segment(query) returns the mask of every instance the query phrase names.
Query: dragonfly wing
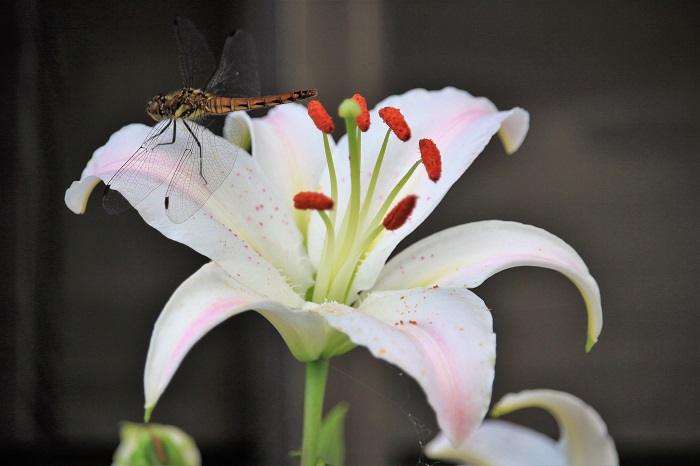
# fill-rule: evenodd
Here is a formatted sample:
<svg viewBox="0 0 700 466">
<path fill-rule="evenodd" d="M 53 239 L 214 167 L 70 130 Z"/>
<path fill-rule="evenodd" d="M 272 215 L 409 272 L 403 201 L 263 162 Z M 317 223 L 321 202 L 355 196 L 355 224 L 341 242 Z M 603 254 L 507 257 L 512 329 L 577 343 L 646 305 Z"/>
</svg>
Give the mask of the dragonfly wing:
<svg viewBox="0 0 700 466">
<path fill-rule="evenodd" d="M 166 119 L 160 122 L 153 127 L 146 139 L 139 148 L 113 176 L 107 185 L 103 197 L 103 206 L 108 213 L 117 213 L 136 205 L 164 182 L 175 167 L 181 154 L 174 142 L 177 130 L 177 124 L 175 120 Z"/>
<path fill-rule="evenodd" d="M 252 97 L 259 96 L 261 92 L 256 49 L 254 38 L 250 32 L 243 30 L 238 30 L 227 37 L 216 73 L 212 77 L 205 90 L 216 95 L 228 97 Z"/>
<path fill-rule="evenodd" d="M 229 174 L 234 166 L 239 147 L 220 137 L 216 136 L 206 128 L 194 122 L 184 122 L 189 133 L 183 156 L 180 160 L 167 190 L 165 204 L 168 217 L 175 223 L 183 223 L 201 208 Z"/>
<path fill-rule="evenodd" d="M 214 56 L 205 38 L 192 22 L 185 18 L 177 18 L 174 23 L 174 29 L 178 46 L 182 79 L 185 86 L 200 89 L 204 87 L 212 76 L 214 72 L 216 64 Z"/>
<path fill-rule="evenodd" d="M 227 37 L 222 53 L 218 68 L 207 85 L 206 91 L 217 96 L 232 97 L 255 97 L 261 94 L 255 42 L 251 33 L 244 30 L 238 30 Z M 224 119 L 218 116 L 204 116 L 199 122 L 216 134 L 221 134 L 224 124 Z"/>
</svg>

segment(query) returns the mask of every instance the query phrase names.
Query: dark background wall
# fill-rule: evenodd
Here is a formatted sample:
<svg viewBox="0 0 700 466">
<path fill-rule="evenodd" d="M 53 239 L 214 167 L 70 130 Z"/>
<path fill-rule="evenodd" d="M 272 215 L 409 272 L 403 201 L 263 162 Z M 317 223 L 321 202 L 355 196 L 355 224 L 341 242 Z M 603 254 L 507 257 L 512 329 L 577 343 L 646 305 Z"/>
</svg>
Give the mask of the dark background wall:
<svg viewBox="0 0 700 466">
<path fill-rule="evenodd" d="M 3 11 L 3 151 L 1 176 L 2 306 L 0 313 L 0 455 L 21 451 L 28 463 L 107 464 L 116 445 L 118 421 L 142 418 L 142 375 L 151 327 L 174 288 L 207 260 L 146 226 L 134 212 L 109 217 L 94 194 L 83 217 L 73 215 L 63 204 L 63 192 L 79 175 L 93 151 L 125 124 L 148 121 L 143 109 L 148 97 L 180 87 L 171 19 L 184 14 L 200 26 L 217 54 L 228 32 L 240 26 L 252 30 L 258 43 L 263 91 L 269 93 L 316 87 L 328 109 L 358 91 L 373 105 L 386 96 L 418 87 L 437 89 L 449 84 L 492 99 L 501 109 L 520 105 L 531 113 L 531 130 L 521 150 L 509 157 L 494 140 L 430 218 L 407 242 L 458 223 L 495 218 L 534 224 L 560 236 L 580 252 L 602 289 L 605 323 L 600 341 L 590 354 L 584 353 L 585 311 L 578 291 L 563 277 L 549 270 L 515 269 L 500 274 L 475 290 L 493 310 L 499 350 L 493 400 L 508 392 L 540 387 L 570 391 L 593 405 L 605 419 L 626 465 L 700 459 L 700 348 L 698 224 L 698 45 L 700 16 L 695 2 L 412 2 L 191 2 L 87 1 L 53 2 L 39 0 L 13 3 Z M 273 328 L 253 312 L 220 325 L 190 353 L 157 408 L 154 421 L 177 424 L 197 438 L 207 464 L 280 464 L 300 440 L 303 366 L 291 357 Z M 413 380 L 360 349 L 333 361 L 327 405 L 349 399 L 348 440 L 350 464 L 415 464 L 421 460 L 421 447 L 437 430 L 434 416 Z M 534 411 L 509 417 L 557 435 L 555 425 L 545 414 Z"/>
</svg>

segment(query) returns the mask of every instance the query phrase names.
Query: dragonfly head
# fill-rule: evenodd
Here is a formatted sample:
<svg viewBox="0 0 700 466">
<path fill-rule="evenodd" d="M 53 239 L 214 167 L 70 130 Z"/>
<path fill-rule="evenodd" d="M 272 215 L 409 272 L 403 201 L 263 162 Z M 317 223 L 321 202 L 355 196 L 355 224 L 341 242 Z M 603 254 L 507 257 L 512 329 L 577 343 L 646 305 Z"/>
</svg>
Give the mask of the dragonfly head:
<svg viewBox="0 0 700 466">
<path fill-rule="evenodd" d="M 165 117 L 164 109 L 165 110 L 166 97 L 162 94 L 158 94 L 148 101 L 146 111 L 154 120 L 159 121 L 163 120 Z"/>
</svg>

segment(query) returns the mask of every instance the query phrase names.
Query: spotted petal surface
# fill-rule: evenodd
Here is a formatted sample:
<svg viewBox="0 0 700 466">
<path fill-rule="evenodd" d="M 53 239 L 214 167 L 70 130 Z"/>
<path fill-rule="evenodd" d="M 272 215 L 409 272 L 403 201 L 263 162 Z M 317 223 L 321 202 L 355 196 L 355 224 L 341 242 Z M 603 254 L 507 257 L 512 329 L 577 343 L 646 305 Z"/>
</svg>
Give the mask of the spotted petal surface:
<svg viewBox="0 0 700 466">
<path fill-rule="evenodd" d="M 589 321 L 587 350 L 595 344 L 602 328 L 602 310 L 599 287 L 583 261 L 573 248 L 557 237 L 539 228 L 515 222 L 492 220 L 466 224 L 447 229 L 416 242 L 390 260 L 382 270 L 373 289 L 400 289 L 421 286 L 461 286 L 472 288 L 479 286 L 485 280 L 496 273 L 512 267 L 525 266 L 536 266 L 556 270 L 571 279 L 581 292 L 587 305 Z"/>
<path fill-rule="evenodd" d="M 396 365 L 412 376 L 424 390 L 431 405 L 435 409 L 441 429 L 457 442 L 464 440 L 481 422 L 490 402 L 495 360 L 495 336 L 492 331 L 492 316 L 483 301 L 467 289 L 459 288 L 418 288 L 408 290 L 372 293 L 356 308 L 335 304 L 322 305 L 318 310 L 334 328 L 348 335 L 354 343 L 367 347 L 374 356 Z"/>
</svg>

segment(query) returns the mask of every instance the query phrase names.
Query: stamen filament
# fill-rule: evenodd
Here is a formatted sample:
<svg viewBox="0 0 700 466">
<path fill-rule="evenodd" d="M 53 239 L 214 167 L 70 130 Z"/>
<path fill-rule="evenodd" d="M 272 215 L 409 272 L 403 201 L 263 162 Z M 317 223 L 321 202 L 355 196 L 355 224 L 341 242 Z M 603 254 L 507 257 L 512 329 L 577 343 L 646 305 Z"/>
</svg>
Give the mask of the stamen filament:
<svg viewBox="0 0 700 466">
<path fill-rule="evenodd" d="M 375 225 L 381 223 L 381 222 L 389 208 L 401 190 L 408 181 L 419 165 L 421 165 L 422 161 L 418 159 L 411 167 L 389 194 L 382 205 L 377 212 L 369 225 Z"/>
<path fill-rule="evenodd" d="M 364 237 L 362 241 L 358 242 L 356 249 L 359 253 L 353 262 L 348 262 L 348 266 L 353 263 L 352 272 L 350 276 L 347 280 L 347 285 L 343 299 L 343 303 L 347 300 L 351 289 L 359 269 L 359 266 L 369 248 L 373 242 L 385 229 L 383 224 L 379 224 L 374 230 Z"/>
<path fill-rule="evenodd" d="M 338 185 L 337 178 L 332 155 L 328 138 L 329 138 L 328 134 L 323 133 L 324 146 L 327 166 L 328 166 L 330 182 L 330 196 L 336 206 L 338 201 Z M 338 209 L 333 209 L 331 212 L 331 219 L 335 222 L 336 210 Z"/>
<path fill-rule="evenodd" d="M 354 259 L 354 264 L 352 272 L 348 278 L 347 285 L 343 301 L 347 301 L 351 287 L 354 281 L 361 262 L 374 241 L 383 230 L 394 231 L 400 228 L 405 224 L 412 213 L 416 205 L 417 199 L 417 195 L 408 195 L 394 206 L 381 223 L 368 234 L 363 239 L 360 243 L 355 245 L 353 252 L 350 256 Z M 346 276 L 347 270 L 343 270 L 339 275 Z M 352 262 L 348 261 L 347 266 Z"/>
<path fill-rule="evenodd" d="M 321 262 L 317 274 L 317 279 L 314 290 L 312 302 L 317 302 L 327 296 L 328 288 L 330 284 L 331 274 L 331 270 L 333 265 L 333 261 L 335 245 L 335 234 L 332 220 L 328 216 L 325 211 L 317 211 L 325 225 L 326 229 L 326 236 L 321 258 Z"/>
<path fill-rule="evenodd" d="M 358 267 L 362 256 L 368 249 L 373 241 L 384 229 L 382 221 L 392 203 L 418 167 L 423 161 L 417 160 L 390 193 L 367 227 L 368 229 L 361 235 L 362 241 L 355 241 L 349 249 L 349 252 L 343 256 L 343 260 L 339 261 L 340 268 L 335 274 L 329 293 L 337 302 L 345 302 L 352 285 Z M 373 228 L 374 224 L 379 226 Z"/>
<path fill-rule="evenodd" d="M 372 175 L 362 206 L 359 219 L 359 225 L 364 226 L 365 219 L 370 207 L 374 195 L 374 191 L 378 180 L 380 170 L 388 143 L 389 137 L 392 133 L 392 129 L 388 129 L 376 162 Z"/>
</svg>

